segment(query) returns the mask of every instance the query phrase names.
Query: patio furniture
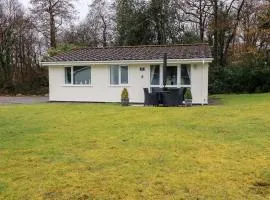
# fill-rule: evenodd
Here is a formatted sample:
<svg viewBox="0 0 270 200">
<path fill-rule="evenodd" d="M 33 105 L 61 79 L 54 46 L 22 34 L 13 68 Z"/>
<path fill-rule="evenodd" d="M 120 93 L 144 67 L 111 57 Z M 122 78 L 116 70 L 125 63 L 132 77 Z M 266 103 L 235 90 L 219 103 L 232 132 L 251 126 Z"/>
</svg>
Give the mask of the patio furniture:
<svg viewBox="0 0 270 200">
<path fill-rule="evenodd" d="M 171 89 L 167 92 L 163 93 L 163 102 L 164 106 L 179 106 L 180 102 L 180 97 L 179 93 L 180 95 L 179 89 Z"/>
<path fill-rule="evenodd" d="M 144 101 L 144 105 L 147 106 L 152 105 L 157 106 L 159 105 L 158 98 L 158 93 L 149 93 L 149 89 L 147 88 L 142 89 L 144 90 L 144 97 L 145 97 Z"/>
<path fill-rule="evenodd" d="M 163 104 L 163 102 L 162 97 L 163 99 L 162 94 L 163 88 L 157 87 L 152 87 L 151 89 L 152 93 L 157 93 L 158 102 L 159 104 Z"/>
</svg>

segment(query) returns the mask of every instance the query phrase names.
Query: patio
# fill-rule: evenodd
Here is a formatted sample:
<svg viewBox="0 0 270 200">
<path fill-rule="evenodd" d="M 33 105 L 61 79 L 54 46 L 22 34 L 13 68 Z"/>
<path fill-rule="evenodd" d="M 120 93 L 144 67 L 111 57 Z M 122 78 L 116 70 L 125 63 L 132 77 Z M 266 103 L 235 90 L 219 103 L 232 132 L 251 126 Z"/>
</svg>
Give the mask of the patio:
<svg viewBox="0 0 270 200">
<path fill-rule="evenodd" d="M 191 83 L 190 68 L 186 65 L 181 68 L 181 72 L 182 76 L 179 76 L 178 71 L 176 66 L 168 66 L 167 59 L 167 53 L 165 53 L 163 58 L 162 77 L 159 73 L 160 69 L 158 65 L 151 68 L 150 78 L 151 83 L 150 92 L 148 88 L 144 88 L 144 106 L 159 106 L 161 105 L 166 107 L 171 106 L 178 106 L 183 105 L 184 100 L 184 96 L 188 88 L 190 88 Z M 186 85 L 186 87 L 176 87 L 181 83 L 182 85 Z M 159 84 L 162 83 L 162 86 Z"/>
</svg>

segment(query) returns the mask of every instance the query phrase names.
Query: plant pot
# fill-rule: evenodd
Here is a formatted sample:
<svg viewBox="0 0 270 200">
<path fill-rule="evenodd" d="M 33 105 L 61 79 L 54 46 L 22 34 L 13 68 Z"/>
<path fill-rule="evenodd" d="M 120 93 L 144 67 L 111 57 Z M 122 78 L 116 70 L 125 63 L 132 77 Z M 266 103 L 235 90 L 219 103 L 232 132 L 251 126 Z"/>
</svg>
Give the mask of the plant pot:
<svg viewBox="0 0 270 200">
<path fill-rule="evenodd" d="M 185 99 L 185 106 L 187 107 L 191 107 L 192 105 L 192 99 Z"/>
<path fill-rule="evenodd" d="M 129 104 L 129 99 L 121 99 L 121 105 L 124 106 L 128 106 Z"/>
</svg>

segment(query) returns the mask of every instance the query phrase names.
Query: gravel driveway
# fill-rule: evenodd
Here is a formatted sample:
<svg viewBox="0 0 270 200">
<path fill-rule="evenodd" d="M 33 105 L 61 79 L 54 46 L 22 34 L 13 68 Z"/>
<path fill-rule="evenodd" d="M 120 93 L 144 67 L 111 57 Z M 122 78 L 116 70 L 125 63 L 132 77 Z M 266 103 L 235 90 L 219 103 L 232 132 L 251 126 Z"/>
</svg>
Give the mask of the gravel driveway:
<svg viewBox="0 0 270 200">
<path fill-rule="evenodd" d="M 16 97 L 12 97 L 0 96 L 0 104 L 32 104 L 41 103 L 45 103 L 49 101 L 49 98 L 48 97 L 34 96 L 30 96 Z"/>
</svg>

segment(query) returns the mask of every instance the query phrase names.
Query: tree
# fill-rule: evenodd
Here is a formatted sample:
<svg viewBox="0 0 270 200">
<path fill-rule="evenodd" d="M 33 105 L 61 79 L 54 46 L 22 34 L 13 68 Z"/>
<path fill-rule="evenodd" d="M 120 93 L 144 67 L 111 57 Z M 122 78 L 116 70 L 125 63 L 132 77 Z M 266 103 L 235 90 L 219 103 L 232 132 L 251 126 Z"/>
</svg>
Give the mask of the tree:
<svg viewBox="0 0 270 200">
<path fill-rule="evenodd" d="M 153 39 L 154 35 L 153 34 L 153 30 L 151 30 L 151 22 L 149 14 L 149 6 L 147 2 L 143 0 L 139 1 L 133 0 L 116 0 L 115 4 L 116 16 L 116 43 L 119 45 L 131 45 L 152 44 Z"/>
<path fill-rule="evenodd" d="M 60 38 L 60 42 L 63 43 L 73 44 L 77 46 L 102 47 L 100 46 L 107 47 L 105 46 L 110 45 L 114 42 L 115 36 L 115 12 L 110 2 L 106 0 L 94 0 L 89 6 L 89 10 L 86 18 L 82 22 L 77 25 L 72 24 L 67 28 L 63 32 Z"/>
<path fill-rule="evenodd" d="M 207 28 L 206 26 L 208 22 L 210 14 L 212 13 L 212 5 L 210 0 L 180 0 L 178 4 L 179 8 L 183 11 L 186 16 L 185 17 L 185 21 L 196 24 L 198 26 L 200 39 L 201 42 L 204 42 L 205 38 L 205 32 Z"/>
<path fill-rule="evenodd" d="M 34 86 L 36 90 L 41 85 L 45 86 L 47 82 L 47 78 L 45 73 L 43 69 L 39 66 L 38 59 L 40 55 L 40 49 L 41 43 L 39 39 L 38 34 L 34 28 L 34 24 L 30 17 L 26 15 L 21 5 L 17 0 L 2 0 L 0 6 L 0 92 L 12 92 L 30 90 L 34 88 Z"/>
<path fill-rule="evenodd" d="M 232 42 L 236 35 L 240 20 L 242 15 L 242 11 L 244 4 L 246 0 L 232 0 L 228 2 L 229 1 L 223 0 L 225 1 L 217 0 L 212 0 L 213 12 L 212 22 L 210 28 L 213 33 L 214 41 L 214 55 L 215 63 L 216 63 L 223 66 L 228 62 L 228 56 L 229 48 Z"/>
<path fill-rule="evenodd" d="M 97 39 L 97 43 L 102 43 L 102 46 L 105 47 L 107 46 L 109 41 L 107 40 L 112 40 L 112 36 L 114 32 L 114 12 L 112 9 L 112 5 L 106 0 L 95 0 L 90 4 L 89 8 L 89 12 L 85 23 L 89 25 L 91 27 L 95 29 L 96 39 Z"/>
<path fill-rule="evenodd" d="M 169 4 L 171 3 L 165 0 L 151 0 L 150 3 L 150 15 L 153 23 L 156 36 L 156 40 L 158 44 L 166 44 L 167 42 L 168 25 L 169 19 Z"/>
<path fill-rule="evenodd" d="M 31 10 L 33 16 L 37 21 L 37 22 L 36 26 L 39 31 L 43 33 L 44 36 L 50 40 L 50 47 L 56 48 L 57 44 L 57 34 L 58 30 L 64 22 L 70 22 L 71 19 L 73 19 L 75 13 L 74 12 L 74 8 L 73 1 L 75 0 L 31 0 L 32 9 Z"/>
<path fill-rule="evenodd" d="M 270 44 L 270 1 L 268 0 L 264 0 L 260 7 L 261 12 L 258 15 L 258 26 L 260 34 L 259 40 L 260 42 L 260 48 L 263 48 L 268 50 L 268 54 L 269 54 Z"/>
</svg>

